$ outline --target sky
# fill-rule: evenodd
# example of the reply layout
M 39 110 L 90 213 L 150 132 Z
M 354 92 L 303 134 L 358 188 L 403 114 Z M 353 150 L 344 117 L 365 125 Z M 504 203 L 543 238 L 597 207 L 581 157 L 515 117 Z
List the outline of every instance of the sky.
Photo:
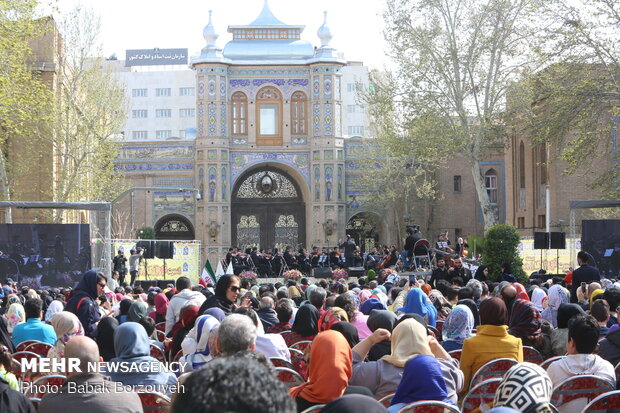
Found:
M 253 21 L 262 9 L 264 0 L 178 0 L 172 2 L 168 0 L 58 0 L 59 12 L 65 12 L 80 4 L 90 7 L 101 17 L 101 40 L 105 57 L 115 53 L 119 59 L 124 59 L 126 49 L 188 48 L 190 56 L 197 55 L 205 43 L 201 33 L 208 21 L 208 11 L 213 10 L 213 23 L 219 36 L 217 44 L 220 49 L 233 37 L 227 31 L 228 25 L 246 25 Z M 383 28 L 382 13 L 386 0 L 269 0 L 269 6 L 276 17 L 288 25 L 306 25 L 301 37 L 316 46 L 321 45 L 316 33 L 323 22 L 323 11 L 328 11 L 327 22 L 333 36 L 331 46 L 342 52 L 347 60 L 362 61 L 371 68 L 381 69 L 389 64 L 385 51 L 385 43 L 382 32 Z

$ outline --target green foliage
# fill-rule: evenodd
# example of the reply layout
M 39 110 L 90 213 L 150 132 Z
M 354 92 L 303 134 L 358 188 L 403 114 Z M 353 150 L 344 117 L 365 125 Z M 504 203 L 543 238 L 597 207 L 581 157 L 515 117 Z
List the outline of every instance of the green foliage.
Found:
M 515 227 L 509 225 L 497 224 L 491 227 L 485 234 L 484 251 L 481 264 L 489 266 L 489 273 L 492 279 L 496 279 L 501 272 L 501 264 L 507 262 L 511 264 L 513 275 L 523 282 L 525 274 L 522 268 L 522 260 L 518 252 L 518 246 L 520 242 L 520 236 Z
M 485 240 L 484 236 L 475 235 L 471 235 L 467 237 L 467 242 L 469 246 L 469 248 L 470 256 L 473 257 L 475 252 L 476 256 L 478 254 L 484 254 L 484 246 Z
M 136 232 L 136 237 L 139 239 L 155 239 L 155 232 L 154 228 L 149 226 L 144 226 L 146 227 L 139 228 Z

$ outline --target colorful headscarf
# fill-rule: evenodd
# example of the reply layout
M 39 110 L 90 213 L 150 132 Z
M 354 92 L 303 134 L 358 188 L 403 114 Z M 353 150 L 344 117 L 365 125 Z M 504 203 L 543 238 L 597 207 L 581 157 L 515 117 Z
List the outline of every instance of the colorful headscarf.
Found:
M 596 289 L 591 293 L 589 303 L 590 301 L 590 310 L 592 307 L 592 305 L 595 299 L 598 295 L 604 294 L 604 290 L 600 289 Z
M 346 294 L 350 295 L 353 299 L 355 303 L 357 311 L 359 309 L 361 305 L 361 300 L 359 296 L 355 293 L 352 291 L 348 291 Z
M 360 306 L 364 304 L 365 301 L 369 299 L 372 295 L 372 292 L 366 288 L 359 293 L 359 304 L 358 308 L 360 308 Z
M 346 312 L 342 308 L 338 307 L 333 307 L 326 311 L 320 318 L 318 322 L 318 332 L 328 330 L 335 324 L 342 321 L 349 321 Z
M 524 362 L 516 365 L 509 369 L 504 376 L 495 393 L 494 403 L 494 407 L 509 407 L 525 413 L 553 412 L 548 406 L 551 398 L 553 387 L 552 382 L 545 370 L 539 366 L 528 362 Z
M 26 320 L 25 309 L 21 303 L 14 303 L 9 306 L 6 316 L 5 316 L 8 322 L 7 326 L 9 333 L 12 333 L 15 326 L 25 322 Z
M 419 322 L 412 318 L 403 321 L 394 328 L 391 338 L 391 354 L 383 356 L 381 360 L 398 367 L 404 367 L 407 362 L 412 358 L 419 355 L 432 355 L 428 342 L 427 332 L 425 327 Z
M 472 331 L 474 327 L 474 317 L 470 309 L 465 305 L 457 305 L 450 313 L 446 319 L 443 326 L 442 333 L 444 340 L 452 340 L 461 344 L 463 344 L 465 339 L 472 337 Z
M 424 283 L 420 288 L 427 296 L 431 293 L 432 289 L 431 285 Z
M 312 344 L 310 352 L 309 375 L 308 382 L 290 389 L 289 393 L 294 399 L 300 397 L 311 403 L 324 404 L 342 396 L 352 375 L 352 353 L 347 341 L 340 332 L 333 330 L 327 330 L 318 334 Z
M 448 398 L 447 390 L 444 378 L 439 363 L 435 357 L 431 355 L 420 355 L 406 362 L 400 383 L 390 405 L 404 403 L 406 404 L 423 400 L 435 400 L 452 403 Z
M 509 325 L 509 333 L 514 336 L 522 338 L 541 334 L 542 316 L 533 303 L 525 300 L 518 299 L 514 302 Z
M 51 322 L 52 325 L 56 334 L 57 340 L 55 346 L 57 355 L 60 357 L 64 357 L 64 349 L 65 345 L 72 337 L 79 336 L 83 336 L 84 334 L 83 328 L 81 323 L 75 314 L 67 311 L 60 311 L 53 316 Z
M 542 314 L 543 318 L 551 324 L 555 328 L 557 328 L 557 322 L 558 310 L 561 304 L 569 303 L 570 296 L 566 289 L 560 285 L 555 284 L 549 288 L 548 297 L 548 304 L 547 308 L 543 310 Z
M 515 299 L 521 299 L 526 301 L 530 301 L 530 299 L 525 288 L 522 284 L 518 283 L 512 283 L 512 285 L 516 288 L 517 292 Z

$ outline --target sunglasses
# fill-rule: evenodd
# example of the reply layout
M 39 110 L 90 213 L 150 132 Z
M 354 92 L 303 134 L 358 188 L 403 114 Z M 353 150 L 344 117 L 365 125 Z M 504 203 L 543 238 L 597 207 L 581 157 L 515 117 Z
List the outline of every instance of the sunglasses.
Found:
M 99 286 L 103 288 L 105 288 L 106 284 L 104 283 L 98 283 L 98 287 Z
M 240 287 L 235 286 L 231 286 L 229 289 L 233 292 L 237 292 L 240 291 Z

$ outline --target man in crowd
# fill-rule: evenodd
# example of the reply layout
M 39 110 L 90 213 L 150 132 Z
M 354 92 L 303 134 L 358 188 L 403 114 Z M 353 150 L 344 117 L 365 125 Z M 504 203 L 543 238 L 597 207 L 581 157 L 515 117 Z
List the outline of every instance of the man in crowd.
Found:
M 254 350 L 256 346 L 256 341 L 257 331 L 256 327 L 252 321 L 248 316 L 241 314 L 231 314 L 222 321 L 218 329 L 218 343 L 219 353 L 223 356 L 230 356 L 241 351 Z
M 588 264 L 590 257 L 585 251 L 580 251 L 577 255 L 577 260 L 580 267 L 573 271 L 571 293 L 571 303 L 578 303 L 577 294 L 577 290 L 584 281 L 587 285 L 592 282 L 600 282 L 600 274 L 597 268 L 593 267 Z
M 470 270 L 464 267 L 461 259 L 457 258 L 452 261 L 454 266 L 449 269 L 448 272 L 449 279 L 452 280 L 453 278 L 460 277 L 465 284 L 472 278 Z
M 567 348 L 567 355 L 562 359 L 552 363 L 547 370 L 547 372 L 555 387 L 568 378 L 578 375 L 594 375 L 613 383 L 615 389 L 616 376 L 614 368 L 609 362 L 594 354 L 599 339 L 600 331 L 598 323 L 592 316 L 578 315 L 569 321 Z M 587 399 L 581 398 L 564 404 L 558 410 L 562 413 L 581 412 L 587 403 Z
M 119 249 L 117 256 L 114 257 L 113 262 L 113 270 L 119 273 L 118 282 L 121 286 L 124 282 L 127 269 L 126 267 L 127 259 L 124 255 L 123 249 Z M 114 289 L 111 290 L 114 291 Z
M 14 327 L 12 339 L 15 346 L 17 347 L 21 342 L 29 340 L 36 340 L 47 343 L 51 345 L 55 344 L 57 338 L 54 329 L 51 325 L 45 324 L 41 319 L 43 315 L 42 308 L 43 304 L 42 300 L 35 298 L 30 298 L 25 303 L 24 307 L 26 319 L 26 322 L 19 324 Z
M 353 266 L 353 261 L 354 253 L 356 249 L 356 245 L 354 241 L 352 240 L 351 235 L 347 234 L 346 236 L 347 240 L 339 246 L 342 250 L 343 249 L 346 262 L 346 266 L 349 267 Z
M 324 306 L 327 293 L 324 288 L 318 287 L 311 291 L 309 299 L 310 303 L 316 307 L 321 315 L 325 312 Z
M 599 326 L 600 330 L 600 338 L 604 338 L 607 334 L 609 330 L 607 326 L 610 316 L 609 305 L 606 300 L 602 299 L 596 299 L 593 303 L 590 311 L 591 315 L 595 318 Z
M 83 336 L 77 336 L 68 341 L 65 347 L 65 359 L 78 359 L 80 372 L 67 372 L 68 379 L 58 392 L 47 393 L 42 399 L 38 413 L 54 413 L 66 411 L 84 411 L 90 413 L 135 413 L 143 411 L 142 405 L 139 396 L 129 388 L 124 388 L 117 383 L 102 375 L 97 371 L 88 371 L 89 362 L 95 366 L 98 362 L 102 361 L 97 344 L 90 338 Z M 97 390 L 87 390 L 88 388 Z
M 448 280 L 448 270 L 445 265 L 445 259 L 439 255 L 437 258 L 437 268 L 433 269 L 431 277 L 429 283 L 432 288 L 436 288 L 436 282 L 440 280 Z
M 130 285 L 133 286 L 136 278 L 138 274 L 139 266 L 144 250 L 141 249 L 139 253 L 136 249 L 131 249 L 130 252 L 129 262 L 130 276 L 131 276 L 130 281 Z M 121 284 L 122 286 L 122 281 Z
M 290 331 L 292 327 L 290 321 L 292 317 L 293 313 L 293 307 L 288 299 L 284 298 L 279 301 L 275 311 L 277 315 L 278 321 L 275 325 L 268 329 L 266 329 L 266 333 L 276 334 L 280 333 L 284 331 Z
M 261 321 L 265 330 L 269 329 L 269 328 L 278 323 L 278 318 L 275 309 L 275 303 L 272 297 L 266 295 L 261 298 L 259 304 L 259 308 L 257 314 Z
M 187 277 L 181 276 L 176 281 L 176 286 L 177 294 L 174 295 L 170 301 L 168 307 L 166 314 L 166 320 L 165 333 L 168 334 L 168 333 L 179 319 L 182 308 L 188 305 L 195 305 L 200 307 L 206 299 L 205 295 L 197 291 L 192 291 L 192 281 Z
M 250 308 L 239 308 L 234 312 L 237 314 L 242 314 L 248 317 L 256 328 L 255 343 L 254 350 L 268 358 L 281 358 L 290 361 L 290 353 L 283 337 L 279 334 L 260 334 L 258 329 L 259 325 L 259 319 L 255 311 Z

